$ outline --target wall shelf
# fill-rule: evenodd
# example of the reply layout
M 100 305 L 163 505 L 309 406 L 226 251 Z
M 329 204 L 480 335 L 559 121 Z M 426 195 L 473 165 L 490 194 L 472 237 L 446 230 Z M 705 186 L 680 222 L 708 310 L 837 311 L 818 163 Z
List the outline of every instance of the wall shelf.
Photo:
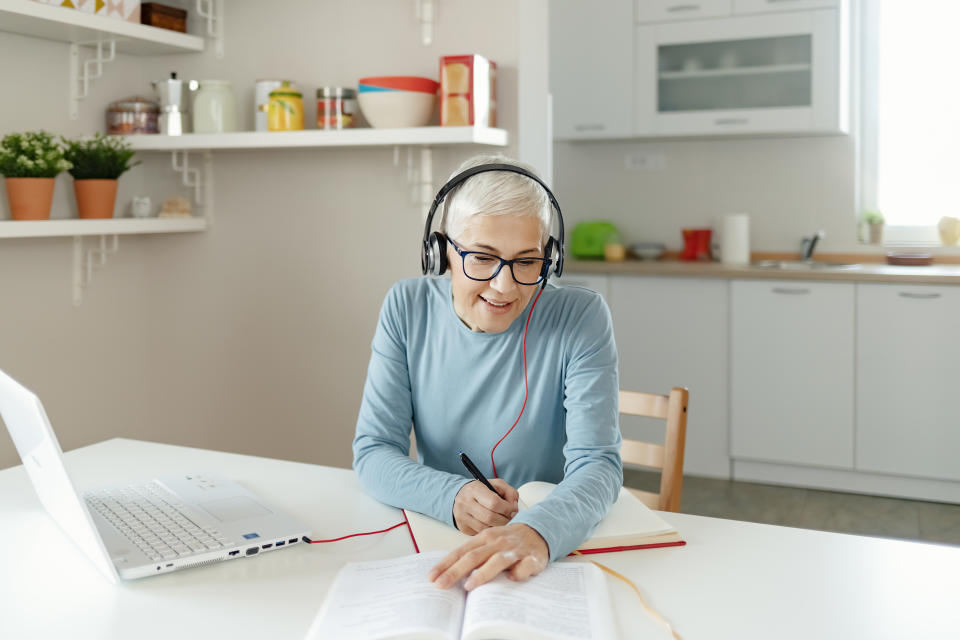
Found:
M 140 151 L 209 150 L 226 150 L 313 147 L 417 146 L 440 146 L 470 144 L 477 144 L 503 147 L 508 144 L 508 132 L 503 129 L 483 127 L 433 127 L 420 127 L 384 129 L 363 128 L 336 130 L 311 130 L 280 132 L 261 132 L 249 131 L 214 134 L 187 134 L 179 136 L 169 136 L 149 134 L 124 136 L 134 149 Z
M 136 55 L 153 55 L 204 51 L 205 42 L 203 38 L 159 28 L 147 26 L 51 5 L 41 4 L 32 0 L 0 0 L 0 31 L 9 32 L 68 43 L 93 44 L 115 40 L 117 52 Z
M 208 225 L 206 219 L 201 217 L 191 218 L 147 218 L 143 219 L 127 218 L 105 219 L 100 220 L 88 219 L 45 220 L 35 221 L 0 221 L 0 238 L 66 237 L 122 235 L 187 232 L 204 231 Z

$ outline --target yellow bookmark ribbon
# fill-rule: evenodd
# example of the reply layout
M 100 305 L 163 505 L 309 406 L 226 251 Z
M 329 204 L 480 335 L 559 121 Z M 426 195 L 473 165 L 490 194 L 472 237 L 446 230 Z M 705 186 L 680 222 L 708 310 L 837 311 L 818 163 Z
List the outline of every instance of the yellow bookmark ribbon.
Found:
M 675 640 L 682 640 L 682 637 L 675 631 L 670 623 L 658 612 L 648 605 L 637 585 L 632 581 L 618 572 L 592 559 L 587 559 L 591 562 L 607 573 L 624 582 L 630 586 L 639 598 L 640 602 L 647 614 L 662 624 L 671 634 Z M 577 556 L 586 557 L 576 550 L 572 553 Z

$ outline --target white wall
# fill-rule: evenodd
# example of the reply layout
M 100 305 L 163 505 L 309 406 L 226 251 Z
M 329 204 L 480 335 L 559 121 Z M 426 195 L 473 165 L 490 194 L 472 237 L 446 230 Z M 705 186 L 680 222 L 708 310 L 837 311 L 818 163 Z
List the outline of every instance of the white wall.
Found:
M 416 274 L 423 211 L 409 200 L 404 167 L 394 168 L 392 149 L 327 149 L 215 153 L 216 223 L 207 233 L 121 238 L 120 252 L 98 273 L 79 308 L 70 303 L 70 239 L 0 240 L 0 366 L 43 398 L 64 450 L 118 436 L 346 466 L 379 305 L 391 282 Z M 39 128 L 72 135 L 100 130 L 108 102 L 136 93 L 149 96 L 149 82 L 176 70 L 184 78 L 224 78 L 234 81 L 243 122 L 251 122 L 254 79 L 289 76 L 304 88 L 308 122 L 315 121 L 314 91 L 318 85 L 355 86 L 358 78 L 370 75 L 437 75 L 439 56 L 479 52 L 498 62 L 501 125 L 517 132 L 517 82 L 520 41 L 516 2 L 449 0 L 439 3 L 433 45 L 423 47 L 413 1 L 375 0 L 340 2 L 231 0 L 227 4 L 226 57 L 218 60 L 212 52 L 151 58 L 121 57 L 94 86 L 77 122 L 66 119 L 67 45 L 0 33 L 0 60 L 24 60 L 30 64 L 0 66 L 0 86 L 7 87 L 0 105 L 0 133 Z M 179 192 L 166 155 L 149 155 L 142 166 L 122 178 L 120 204 L 142 191 L 156 200 Z M 462 148 L 434 153 L 434 178 L 439 181 L 475 150 Z M 73 216 L 70 178 L 58 179 L 54 217 Z M 0 436 L 0 468 L 19 462 L 9 438 Z M 0 218 L 8 217 L 5 193 L 0 193 Z M 515 145 L 501 151 L 516 154 Z
M 625 242 L 659 241 L 674 249 L 682 248 L 681 228 L 713 226 L 719 217 L 728 213 L 750 214 L 752 251 L 799 252 L 800 238 L 822 228 L 827 234 L 816 250 L 826 252 L 864 252 L 864 246 L 857 243 L 855 212 L 854 140 L 848 136 L 674 141 L 560 142 L 556 143 L 554 169 L 557 194 L 570 228 L 582 220 L 607 219 L 618 225 Z M 663 155 L 663 170 L 627 170 L 624 160 L 630 152 Z

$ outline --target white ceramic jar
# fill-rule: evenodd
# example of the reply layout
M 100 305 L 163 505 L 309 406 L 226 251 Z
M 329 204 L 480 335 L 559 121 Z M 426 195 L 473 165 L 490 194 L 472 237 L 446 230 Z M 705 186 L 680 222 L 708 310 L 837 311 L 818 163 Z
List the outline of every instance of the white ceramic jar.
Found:
M 236 130 L 236 104 L 231 82 L 222 80 L 202 80 L 194 98 L 193 111 L 193 128 L 195 133 L 222 133 Z

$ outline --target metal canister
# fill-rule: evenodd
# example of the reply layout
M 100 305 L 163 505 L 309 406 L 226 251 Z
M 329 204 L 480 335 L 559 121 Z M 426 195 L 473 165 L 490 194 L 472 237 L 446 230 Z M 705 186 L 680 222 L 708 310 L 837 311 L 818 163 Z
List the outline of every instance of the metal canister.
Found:
M 267 115 L 268 131 L 287 131 L 304 129 L 304 117 L 302 96 L 301 92 L 294 88 L 289 81 L 283 81 L 282 86 L 270 92 Z
M 255 105 L 254 107 L 255 131 L 268 131 L 267 114 L 269 101 L 271 92 L 283 86 L 283 82 L 290 82 L 280 79 L 257 79 L 255 86 Z
M 322 87 L 317 89 L 317 129 L 337 129 L 350 128 L 355 125 L 355 114 L 357 109 L 356 90 L 352 88 L 334 87 Z

